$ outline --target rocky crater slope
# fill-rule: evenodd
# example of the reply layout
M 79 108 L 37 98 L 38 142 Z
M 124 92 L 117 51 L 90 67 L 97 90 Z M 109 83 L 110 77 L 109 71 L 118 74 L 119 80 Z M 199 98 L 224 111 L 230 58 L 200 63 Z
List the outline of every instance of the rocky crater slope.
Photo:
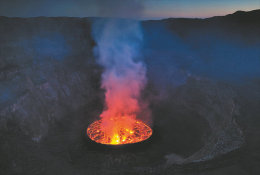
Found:
M 85 135 L 85 131 L 88 124 L 96 119 L 102 110 L 104 103 L 104 92 L 100 87 L 102 68 L 97 64 L 93 51 L 95 43 L 91 35 L 92 25 L 96 18 L 47 18 L 43 17 L 33 18 L 14 18 L 0 17 L 0 163 L 0 174 L 115 174 L 191 174 L 196 171 L 205 174 L 258 174 L 260 162 L 259 118 L 260 92 L 260 20 L 260 10 L 248 12 L 237 12 L 227 16 L 204 19 L 168 19 L 156 21 L 142 21 L 143 33 L 142 55 L 147 69 L 148 82 L 142 97 L 149 102 L 153 123 L 154 135 L 148 142 L 132 148 L 109 149 L 101 147 L 89 142 Z

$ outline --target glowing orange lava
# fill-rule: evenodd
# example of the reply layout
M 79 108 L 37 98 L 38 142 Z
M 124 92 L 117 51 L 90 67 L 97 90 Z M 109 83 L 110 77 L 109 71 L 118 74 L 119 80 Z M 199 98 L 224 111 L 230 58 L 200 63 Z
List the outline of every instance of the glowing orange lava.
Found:
M 114 125 L 113 129 L 113 133 L 108 133 L 104 130 L 102 128 L 102 120 L 98 120 L 89 125 L 89 126 L 87 130 L 87 134 L 91 140 L 92 140 L 98 143 L 110 145 L 118 145 L 135 143 L 143 141 L 149 138 L 152 134 L 152 129 L 147 125 L 143 122 L 139 120 L 135 120 L 131 128 L 133 129 L 123 127 L 118 124 L 118 123 Z

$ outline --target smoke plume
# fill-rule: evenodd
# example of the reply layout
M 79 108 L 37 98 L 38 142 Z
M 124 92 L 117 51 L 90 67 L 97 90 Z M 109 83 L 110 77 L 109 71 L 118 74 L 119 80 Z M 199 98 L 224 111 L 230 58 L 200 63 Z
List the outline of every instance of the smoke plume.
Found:
M 100 116 L 102 119 L 102 127 L 106 132 L 111 134 L 117 132 L 118 127 L 131 128 L 136 118 L 142 111 L 143 105 L 140 104 L 140 94 L 146 83 L 146 69 L 144 65 L 141 61 L 137 61 L 140 56 L 140 48 L 142 41 L 142 34 L 139 22 L 130 20 L 101 20 L 95 24 L 93 31 L 94 37 L 97 44 L 95 49 L 98 59 L 98 63 L 104 67 L 104 71 L 102 75 L 102 88 L 106 89 L 105 98 L 106 107 Z

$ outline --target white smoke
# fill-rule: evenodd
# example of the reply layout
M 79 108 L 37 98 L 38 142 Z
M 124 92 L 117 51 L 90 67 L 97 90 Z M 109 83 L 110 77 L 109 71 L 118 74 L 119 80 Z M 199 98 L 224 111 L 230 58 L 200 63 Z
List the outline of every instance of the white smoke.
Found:
M 127 122 L 131 123 L 131 118 L 135 119 L 138 114 L 142 113 L 144 109 L 144 105 L 140 103 L 140 98 L 141 92 L 144 88 L 146 83 L 146 69 L 143 63 L 137 59 L 141 57 L 140 51 L 142 40 L 143 40 L 140 22 L 132 20 L 100 20 L 94 25 L 93 32 L 95 41 L 97 45 L 95 49 L 95 52 L 98 58 L 98 63 L 104 67 L 104 71 L 102 75 L 102 86 L 106 91 L 105 101 L 106 103 L 106 108 L 101 115 L 103 121 L 110 121 L 108 117 L 115 116 L 128 116 Z

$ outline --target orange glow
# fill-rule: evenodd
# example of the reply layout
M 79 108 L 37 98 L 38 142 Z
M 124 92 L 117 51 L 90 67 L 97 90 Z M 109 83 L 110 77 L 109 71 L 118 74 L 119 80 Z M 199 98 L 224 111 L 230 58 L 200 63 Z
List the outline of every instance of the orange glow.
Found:
M 116 121 L 114 125 L 113 126 L 113 133 L 108 132 L 107 134 L 106 130 L 102 130 L 102 122 L 103 121 L 99 120 L 94 122 L 89 126 L 87 130 L 87 134 L 91 140 L 92 140 L 98 143 L 110 145 L 118 145 L 135 143 L 143 141 L 149 138 L 152 134 L 152 130 L 151 128 L 141 121 L 135 120 L 134 125 L 133 123 L 132 128 L 125 128 L 120 121 Z
M 105 96 L 105 107 L 100 116 L 100 120 L 96 121 L 89 126 L 87 130 L 87 135 L 94 141 L 103 144 L 115 145 L 135 143 L 148 139 L 151 136 L 152 132 L 151 128 L 142 121 L 141 120 L 137 120 L 137 116 L 140 116 L 143 109 L 139 101 L 140 97 L 141 90 L 143 89 L 145 80 L 143 69 L 140 65 L 130 66 L 133 67 L 137 66 L 138 72 L 134 69 L 126 68 L 124 70 L 125 72 L 119 75 L 118 75 L 113 72 L 106 72 L 103 76 L 102 88 L 106 89 Z
M 151 136 L 152 132 L 151 128 L 142 121 L 138 120 L 141 116 L 147 120 L 149 113 L 147 109 L 147 104 L 142 99 L 141 94 L 145 87 L 147 81 L 146 78 L 146 69 L 143 63 L 135 59 L 142 55 L 139 52 L 139 47 L 143 38 L 142 33 L 140 29 L 139 22 L 131 22 L 127 20 L 127 22 L 109 20 L 105 24 L 104 30 L 101 30 L 100 36 L 97 37 L 97 46 L 95 51 L 98 52 L 98 62 L 104 67 L 104 71 L 102 74 L 101 88 L 105 90 L 105 96 L 103 110 L 99 117 L 101 118 L 90 125 L 87 130 L 87 135 L 94 141 L 103 144 L 114 145 L 127 144 L 139 142 L 149 138 Z

